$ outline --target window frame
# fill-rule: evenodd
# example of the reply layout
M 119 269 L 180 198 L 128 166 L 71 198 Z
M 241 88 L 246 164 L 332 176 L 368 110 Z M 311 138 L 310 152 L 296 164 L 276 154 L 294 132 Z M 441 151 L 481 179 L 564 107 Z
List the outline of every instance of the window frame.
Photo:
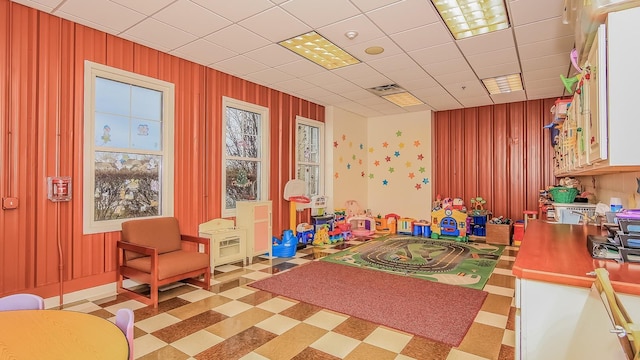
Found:
M 82 194 L 83 210 L 83 234 L 90 234 L 120 231 L 122 222 L 137 218 L 131 218 L 95 221 L 95 167 L 96 151 L 120 152 L 128 154 L 157 155 L 162 156 L 162 163 L 158 165 L 162 184 L 160 195 L 161 200 L 160 204 L 159 215 L 144 217 L 148 218 L 166 216 L 173 216 L 174 210 L 174 133 L 175 85 L 165 81 L 86 60 L 84 64 L 84 123 L 83 188 Z M 97 150 L 94 139 L 95 135 L 95 86 L 97 77 L 158 91 L 162 92 L 162 131 L 162 149 L 157 151 L 129 148 L 124 150 L 120 148 Z
M 236 209 L 226 209 L 227 192 L 226 185 L 226 178 L 227 160 L 236 158 L 227 156 L 226 141 L 227 129 L 227 108 L 229 107 L 249 112 L 260 114 L 261 125 L 260 140 L 260 147 L 261 155 L 259 158 L 262 166 L 260 168 L 260 179 L 259 196 L 255 201 L 264 201 L 269 200 L 270 196 L 269 191 L 270 167 L 270 115 L 269 108 L 229 97 L 222 96 L 222 133 L 221 146 L 222 150 L 221 173 L 221 211 L 222 217 L 232 217 L 236 216 Z
M 294 156 L 295 162 L 295 175 L 297 179 L 300 165 L 310 165 L 319 167 L 318 178 L 318 194 L 311 194 L 307 185 L 306 188 L 307 196 L 324 195 L 324 178 L 325 174 L 324 169 L 325 155 L 324 157 L 325 147 L 324 141 L 325 131 L 325 124 L 319 121 L 310 119 L 300 116 L 296 116 L 295 127 L 296 135 L 295 152 Z M 299 144 L 298 142 L 300 138 L 298 132 L 298 128 L 300 124 L 312 127 L 318 128 L 319 132 L 318 147 L 318 163 L 299 161 L 298 152 Z M 306 185 L 305 179 L 299 179 L 305 181 Z

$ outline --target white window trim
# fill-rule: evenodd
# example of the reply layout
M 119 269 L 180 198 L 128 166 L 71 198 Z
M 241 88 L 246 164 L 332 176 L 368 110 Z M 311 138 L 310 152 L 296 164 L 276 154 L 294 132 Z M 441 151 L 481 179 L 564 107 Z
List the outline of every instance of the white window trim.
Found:
M 270 158 L 270 125 L 269 108 L 228 97 L 223 96 L 222 101 L 222 137 L 221 141 L 222 145 L 221 178 L 222 187 L 221 190 L 221 209 L 222 217 L 233 217 L 237 214 L 235 209 L 226 209 L 226 165 L 227 161 L 226 150 L 226 125 L 227 121 L 226 108 L 231 107 L 248 111 L 260 114 L 261 118 L 261 151 L 263 162 L 261 168 L 261 176 L 260 197 L 257 201 L 264 201 L 269 200 Z
M 309 125 L 307 126 L 317 127 L 319 130 L 319 144 L 318 142 L 319 150 L 319 174 L 318 195 L 324 195 L 324 181 L 325 171 L 324 167 L 325 151 L 324 137 L 325 133 L 325 124 L 319 121 L 310 119 L 300 116 L 296 116 L 296 123 L 295 127 L 296 135 L 296 144 L 293 145 L 295 150 L 295 154 L 294 154 L 296 163 L 295 174 L 298 175 L 298 170 L 300 163 L 305 164 L 307 163 L 298 161 L 298 151 L 297 136 L 298 124 Z
M 173 216 L 174 210 L 174 114 L 175 88 L 174 84 L 154 78 L 92 62 L 87 60 L 85 64 L 84 93 L 84 135 L 83 202 L 83 233 L 88 234 L 121 231 L 121 223 L 130 219 L 123 219 L 94 222 L 94 212 L 95 204 L 93 197 L 95 186 L 95 146 L 94 142 L 95 126 L 94 116 L 95 104 L 95 78 L 100 77 L 125 83 L 157 90 L 163 93 L 162 105 L 163 121 L 162 138 L 163 144 L 162 151 L 163 161 L 161 173 L 163 187 L 161 193 L 161 216 Z

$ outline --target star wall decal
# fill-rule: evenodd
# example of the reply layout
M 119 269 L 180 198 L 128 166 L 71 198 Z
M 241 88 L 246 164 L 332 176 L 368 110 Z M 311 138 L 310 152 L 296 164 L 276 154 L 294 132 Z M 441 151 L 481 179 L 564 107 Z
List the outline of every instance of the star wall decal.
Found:
M 337 171 L 334 175 L 334 176 L 337 180 L 339 178 L 339 174 Z
M 369 150 L 370 153 L 373 153 L 374 152 L 374 148 L 372 147 L 370 147 Z
M 334 140 L 333 145 L 336 149 L 338 147 L 338 143 L 339 142 L 335 141 Z
M 423 160 L 424 158 L 425 157 L 421 154 L 417 155 L 417 157 L 418 160 Z
M 365 173 L 363 170 L 361 173 L 361 177 L 365 177 Z
M 405 163 L 406 167 L 411 167 L 412 165 L 413 164 L 409 161 L 408 161 Z
M 374 174 L 372 173 L 369 174 L 369 179 L 373 179 L 374 178 Z
M 353 147 L 353 143 L 350 141 L 348 144 L 348 145 L 350 148 Z
M 339 157 L 339 161 L 341 164 L 344 160 L 342 156 Z
M 346 167 L 348 168 L 346 169 L 351 169 L 351 165 L 349 162 Z
M 392 167 L 391 167 L 387 170 L 391 173 L 392 173 L 396 170 Z
M 399 157 L 400 156 L 400 152 L 399 151 L 395 151 L 394 154 L 395 157 Z
M 426 171 L 424 167 L 420 167 L 419 170 L 420 173 L 424 173 Z
M 344 134 L 343 133 L 342 138 L 343 141 L 346 140 L 346 135 Z
M 398 144 L 400 145 L 398 145 L 400 149 L 403 149 L 405 145 L 402 141 L 401 143 Z
M 410 172 L 408 175 L 409 178 L 412 179 L 416 176 L 415 175 L 413 172 Z
M 359 144 L 359 148 L 362 150 L 364 148 L 363 144 Z
M 389 144 L 385 141 L 386 142 L 383 142 L 382 146 L 385 148 L 387 148 Z
M 415 139 L 414 144 L 415 147 L 419 147 L 421 144 L 422 143 L 418 140 L 416 140 Z
M 429 183 L 429 179 L 427 178 L 423 178 L 422 182 L 425 184 L 428 184 Z
M 374 163 L 375 166 L 379 166 L 380 165 L 380 161 L 379 160 L 375 160 Z
M 399 137 L 403 134 L 402 133 L 399 129 L 396 133 L 396 136 Z
M 387 162 L 390 162 L 391 160 L 390 156 L 386 156 L 385 159 Z
M 355 160 L 356 159 L 356 155 L 354 153 L 352 156 L 352 160 Z
M 362 159 L 359 159 L 358 161 L 359 165 L 362 165 L 363 162 Z
M 420 190 L 422 186 L 420 185 L 422 184 L 416 184 L 415 186 L 416 190 Z
M 386 186 L 388 185 L 388 180 L 386 179 L 385 178 L 382 182 L 383 185 Z

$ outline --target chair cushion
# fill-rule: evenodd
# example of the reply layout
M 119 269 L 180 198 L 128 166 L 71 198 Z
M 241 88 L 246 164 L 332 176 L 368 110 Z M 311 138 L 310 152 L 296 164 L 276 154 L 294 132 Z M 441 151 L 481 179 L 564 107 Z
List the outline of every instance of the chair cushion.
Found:
M 159 218 L 139 219 L 127 221 L 122 223 L 122 240 L 131 243 L 156 248 L 159 254 L 175 251 L 181 249 L 181 238 L 179 226 L 177 219 L 173 217 L 163 217 Z M 126 251 L 128 260 L 142 255 Z
M 197 252 L 181 250 L 160 254 L 158 260 L 158 280 L 162 280 L 177 275 L 204 268 L 209 266 L 210 257 L 206 254 Z M 147 256 L 127 261 L 127 267 L 133 268 L 147 273 L 151 273 L 151 257 Z

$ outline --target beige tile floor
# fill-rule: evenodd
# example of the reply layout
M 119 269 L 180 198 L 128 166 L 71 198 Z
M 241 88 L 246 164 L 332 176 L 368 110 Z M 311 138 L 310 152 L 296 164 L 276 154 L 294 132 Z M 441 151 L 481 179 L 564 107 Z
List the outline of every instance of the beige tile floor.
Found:
M 294 258 L 272 259 L 257 257 L 251 265 L 244 267 L 240 264 L 216 266 L 210 291 L 179 283 L 176 287 L 161 291 L 159 308 L 155 310 L 137 301 L 121 296 L 88 300 L 68 305 L 64 309 L 85 312 L 111 319 L 119 308 L 133 308 L 135 316 L 134 355 L 136 359 L 174 359 L 178 360 L 231 359 L 255 360 L 260 359 L 357 359 L 378 360 L 439 359 L 458 360 L 513 359 L 515 342 L 514 322 L 515 310 L 513 301 L 515 282 L 511 270 L 518 247 L 507 247 L 484 289 L 489 293 L 481 309 L 461 344 L 454 348 L 447 345 L 380 326 L 376 324 L 248 287 L 249 283 L 292 268 L 360 243 L 356 240 L 336 246 L 320 247 L 308 247 L 299 251 Z

